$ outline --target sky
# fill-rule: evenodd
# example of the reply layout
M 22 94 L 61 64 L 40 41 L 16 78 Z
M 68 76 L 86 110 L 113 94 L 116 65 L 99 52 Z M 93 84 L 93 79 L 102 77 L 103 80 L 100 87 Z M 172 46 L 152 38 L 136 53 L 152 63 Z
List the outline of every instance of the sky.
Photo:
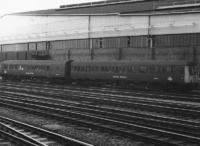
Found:
M 81 3 L 90 2 L 101 1 L 103 0 L 0 0 L 0 16 L 4 16 L 3 15 L 12 13 L 17 12 L 31 11 L 36 10 L 50 9 L 54 8 L 58 8 L 62 5 L 74 4 Z

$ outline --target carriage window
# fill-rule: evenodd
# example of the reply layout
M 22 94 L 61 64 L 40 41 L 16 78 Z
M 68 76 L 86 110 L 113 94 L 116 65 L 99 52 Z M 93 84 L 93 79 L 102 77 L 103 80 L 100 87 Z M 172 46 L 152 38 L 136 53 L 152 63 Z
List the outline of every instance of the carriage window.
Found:
M 158 73 L 158 67 L 155 67 L 154 70 L 155 73 Z
M 118 68 L 120 73 L 122 73 L 122 66 L 118 66 L 120 67 Z
M 123 72 L 127 71 L 125 70 L 125 66 L 122 66 L 122 72 Z
M 112 67 L 110 65 L 108 68 L 109 73 L 110 72 L 112 71 Z
M 181 67 L 180 74 L 184 74 L 184 67 L 185 66 Z
M 95 66 L 94 69 L 95 72 L 97 72 L 97 68 L 99 67 Z
M 163 74 L 164 72 L 164 67 L 158 67 L 158 73 Z
M 38 70 L 38 65 L 35 65 L 35 70 Z
M 84 71 L 85 70 L 84 66 L 81 66 L 81 71 Z
M 101 66 L 101 71 L 103 72 L 105 68 L 103 67 L 105 66 Z
M 119 68 L 120 67 L 116 66 L 115 71 L 117 74 L 119 72 Z
M 11 70 L 13 70 L 13 65 L 10 65 L 9 68 Z
M 126 69 L 129 74 L 131 72 L 130 67 L 131 66 L 127 66 Z
M 73 69 L 73 71 L 77 71 L 77 66 L 74 66 Z
M 17 65 L 14 65 L 14 70 L 17 70 Z
M 93 65 L 90 69 L 91 72 L 94 72 L 94 68 Z
M 9 67 L 6 65 L 5 64 L 3 68 L 6 69 Z
M 171 74 L 172 67 L 166 67 L 166 70 L 167 74 Z
M 115 68 L 116 67 L 112 66 L 112 72 L 115 72 Z
M 150 73 L 154 73 L 154 67 L 152 66 L 150 67 L 149 68 Z
M 51 67 L 47 66 L 47 70 L 51 69 L 49 68 Z
M 22 66 L 20 64 L 18 67 L 18 70 L 22 70 Z
M 189 67 L 189 74 L 192 75 L 193 75 L 192 67 Z
M 26 67 L 22 65 L 21 68 L 21 70 L 24 70 L 25 68 Z
M 130 72 L 135 73 L 136 71 L 136 67 L 132 66 L 130 69 Z
M 34 66 L 31 66 L 31 69 L 34 70 Z
M 89 72 L 90 70 L 90 66 L 86 66 L 86 71 Z
M 140 73 L 146 73 L 146 67 L 145 66 L 141 66 L 140 69 Z
M 109 71 L 108 70 L 106 65 L 105 68 L 105 72 Z
M 136 67 L 135 68 L 135 73 L 139 73 L 140 71 L 140 67 L 138 66 Z
M 80 66 L 77 66 L 77 71 L 80 71 Z

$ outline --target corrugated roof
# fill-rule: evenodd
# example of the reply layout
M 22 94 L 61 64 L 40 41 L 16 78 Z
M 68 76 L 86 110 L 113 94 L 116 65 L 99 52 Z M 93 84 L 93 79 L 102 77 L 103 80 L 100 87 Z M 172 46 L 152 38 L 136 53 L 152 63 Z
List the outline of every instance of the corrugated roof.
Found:
M 103 14 L 122 13 L 127 13 L 131 12 L 144 11 L 153 10 L 154 4 L 159 2 L 163 2 L 163 0 L 146 0 L 142 1 L 135 1 L 120 3 L 109 4 L 103 5 L 97 5 L 82 7 L 77 7 L 69 8 L 63 9 L 65 8 L 60 8 L 45 10 L 31 11 L 27 12 L 15 13 L 13 14 L 22 15 L 79 15 L 98 14 Z M 179 1 L 181 0 L 177 0 L 175 1 Z M 168 1 L 170 0 L 166 0 Z
M 67 5 L 61 6 L 61 8 L 51 9 L 47 10 L 29 11 L 30 12 L 13 13 L 16 15 L 98 15 L 117 14 L 123 14 L 132 13 L 154 11 L 160 6 L 161 6 L 165 5 L 169 3 L 170 5 L 173 3 L 183 3 L 183 0 L 116 0 L 114 1 L 119 1 L 121 2 L 111 3 L 105 3 L 94 5 L 96 4 L 90 5 L 86 3 L 81 4 Z M 186 1 L 190 1 L 193 2 L 198 0 L 184 0 Z

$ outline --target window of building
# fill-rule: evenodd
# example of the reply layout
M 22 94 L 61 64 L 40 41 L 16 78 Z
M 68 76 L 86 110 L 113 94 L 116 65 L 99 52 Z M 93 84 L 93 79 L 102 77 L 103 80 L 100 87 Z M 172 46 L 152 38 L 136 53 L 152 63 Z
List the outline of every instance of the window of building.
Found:
M 130 47 L 130 36 L 128 36 L 127 39 L 127 47 Z
M 100 39 L 100 43 L 99 41 L 100 45 L 100 48 L 104 47 L 103 46 L 103 41 L 101 37 Z

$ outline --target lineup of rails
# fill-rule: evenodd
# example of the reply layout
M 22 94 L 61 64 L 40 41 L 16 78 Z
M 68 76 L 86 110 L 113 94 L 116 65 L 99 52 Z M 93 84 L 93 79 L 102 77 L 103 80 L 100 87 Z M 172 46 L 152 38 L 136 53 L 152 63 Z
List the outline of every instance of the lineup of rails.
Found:
M 89 144 L 61 135 L 33 126 L 14 120 L 1 116 L 0 117 L 0 125 L 1 129 L 0 132 L 0 136 L 5 138 L 9 143 L 9 140 L 13 141 L 14 138 L 16 145 L 21 145 L 28 146 L 26 145 L 33 146 L 57 146 L 55 145 L 63 146 L 67 145 L 80 146 L 91 146 L 93 145 Z
M 103 107 L 101 107 L 97 104 L 107 105 L 107 106 L 115 104 L 116 105 L 130 106 L 135 107 L 136 103 L 132 103 L 134 99 L 134 102 L 138 102 L 137 104 L 137 108 L 143 107 L 146 104 L 145 108 L 154 106 L 154 109 L 161 109 L 166 112 L 172 108 L 171 113 L 174 109 L 177 111 L 173 114 L 177 114 L 183 116 L 189 115 L 194 118 L 200 112 L 200 107 L 196 106 L 181 105 L 177 108 L 171 103 L 168 104 L 156 101 L 152 102 L 151 100 L 143 100 L 135 98 L 131 99 L 130 97 L 105 94 L 92 92 L 74 91 L 68 88 L 62 89 L 57 88 L 53 89 L 51 86 L 39 87 L 35 87 L 28 85 L 19 85 L 19 84 L 14 87 L 1 85 L 1 98 L 1 106 L 6 106 L 10 108 L 14 108 L 20 110 L 26 110 L 33 113 L 50 117 L 53 119 L 59 119 L 63 121 L 70 121 L 79 125 L 88 127 L 93 129 L 97 129 L 118 135 L 122 135 L 130 138 L 134 137 L 138 140 L 157 145 L 176 145 L 176 146 L 190 143 L 194 144 L 200 142 L 199 136 L 200 124 L 198 123 L 185 121 L 171 118 L 167 118 L 136 113 L 130 111 L 126 111 Z M 43 98 L 35 96 L 21 93 L 31 93 L 36 94 L 36 90 L 38 95 L 43 95 Z M 67 99 L 73 101 L 77 101 L 75 102 L 68 102 Z M 15 91 L 15 93 L 7 92 L 10 91 Z M 197 101 L 197 96 L 193 95 Z M 188 114 L 185 114 L 186 110 Z M 121 99 L 124 98 L 124 101 Z

